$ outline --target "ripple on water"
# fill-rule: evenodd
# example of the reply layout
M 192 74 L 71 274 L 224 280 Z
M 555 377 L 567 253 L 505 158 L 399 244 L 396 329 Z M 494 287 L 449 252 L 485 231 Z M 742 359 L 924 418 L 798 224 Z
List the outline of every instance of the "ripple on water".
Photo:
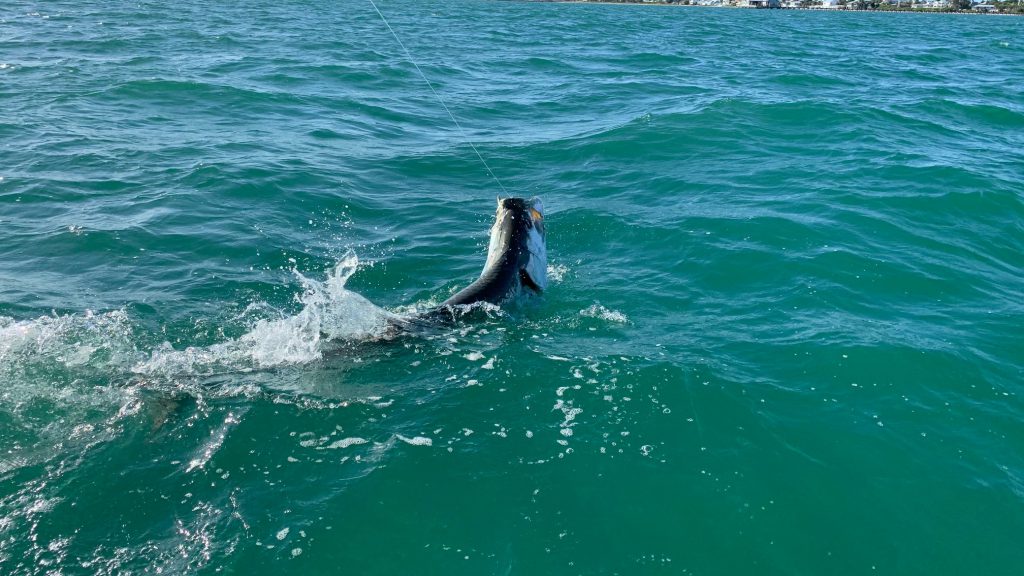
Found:
M 1019 447 L 1024 206 L 1021 202 L 1022 66 L 1017 19 L 815 11 L 708 10 L 543 3 L 413 3 L 385 13 L 462 126 L 456 130 L 370 6 L 328 3 L 306 11 L 289 2 L 131 4 L 84 1 L 5 15 L 0 75 L 18 85 L 3 96 L 4 171 L 0 187 L 0 445 L 0 573 L 174 573 L 315 571 L 318 566 L 345 566 L 349 572 L 602 573 L 901 572 L 999 573 L 1024 563 L 1018 541 L 1023 464 Z M 380 335 L 382 320 L 434 306 L 480 272 L 495 186 L 493 175 L 513 194 L 544 197 L 552 283 L 543 298 L 462 311 L 454 323 L 409 336 Z M 820 518 L 844 518 L 843 530 L 807 532 Z M 359 270 L 348 249 L 375 263 Z

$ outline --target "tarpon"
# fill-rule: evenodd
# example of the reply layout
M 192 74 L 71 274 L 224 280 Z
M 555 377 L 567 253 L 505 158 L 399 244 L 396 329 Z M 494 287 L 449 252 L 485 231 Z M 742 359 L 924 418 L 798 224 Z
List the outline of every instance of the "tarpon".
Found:
M 432 316 L 452 312 L 455 307 L 468 305 L 478 302 L 498 304 L 518 294 L 524 289 L 539 294 L 547 288 L 547 268 L 546 245 L 543 205 L 540 199 L 498 198 L 494 224 L 491 228 L 487 259 L 483 270 L 478 279 L 446 300 L 426 316 Z
M 494 224 L 491 228 L 487 259 L 480 277 L 471 284 L 443 302 L 440 307 L 445 308 L 481 302 L 497 304 L 518 293 L 524 288 L 540 294 L 547 286 L 547 271 L 546 240 L 542 202 L 537 197 L 529 200 L 521 198 L 498 198 Z

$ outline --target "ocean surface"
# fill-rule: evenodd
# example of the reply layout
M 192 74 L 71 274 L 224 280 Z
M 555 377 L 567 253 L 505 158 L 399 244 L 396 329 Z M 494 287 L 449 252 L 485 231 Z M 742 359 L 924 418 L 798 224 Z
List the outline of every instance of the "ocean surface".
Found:
M 378 1 L 379 8 L 463 129 L 457 128 L 368 1 L 114 2 L 51 0 L 5 4 L 0 11 L 0 574 L 233 574 L 478 575 L 1021 575 L 1024 559 L 1024 18 L 928 14 L 835 13 L 473 1 Z M 546 207 L 550 286 L 544 295 L 468 312 L 456 323 L 401 336 L 382 330 L 385 318 L 431 307 L 474 279 L 482 268 L 495 196 L 540 196 Z

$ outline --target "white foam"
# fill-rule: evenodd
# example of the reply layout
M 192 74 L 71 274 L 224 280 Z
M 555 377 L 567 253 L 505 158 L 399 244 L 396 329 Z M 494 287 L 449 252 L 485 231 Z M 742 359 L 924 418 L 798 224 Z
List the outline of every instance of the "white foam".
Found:
M 51 315 L 29 320 L 19 320 L 0 316 L 0 394 L 0 419 L 24 423 L 24 430 L 38 448 L 0 460 L 0 474 L 20 467 L 34 464 L 49 457 L 68 440 L 86 444 L 110 438 L 120 430 L 116 423 L 137 413 L 140 403 L 133 387 L 93 385 L 99 380 L 112 381 L 108 376 L 136 358 L 131 329 L 124 311 L 119 310 L 103 314 Z M 44 423 L 22 414 L 36 407 L 40 399 L 51 405 L 48 421 Z M 55 377 L 71 372 L 68 377 Z
M 567 266 L 560 264 L 549 264 L 547 267 L 547 275 L 549 279 L 555 282 L 561 282 L 569 270 Z
M 594 304 L 589 307 L 580 311 L 580 315 L 587 317 L 602 319 L 610 322 L 623 323 L 628 323 L 629 319 L 624 313 L 609 309 L 599 304 Z
M 411 438 L 406 437 L 401 435 L 396 435 L 396 438 L 406 443 L 411 445 L 422 446 L 432 446 L 432 439 L 427 437 L 418 436 Z
M 186 468 L 186 473 L 190 472 L 196 469 L 202 469 L 220 448 L 232 427 L 241 421 L 232 413 L 228 413 L 224 421 L 218 429 L 211 431 L 211 436 L 209 441 L 205 443 L 197 456 L 191 460 Z
M 350 437 L 348 438 L 340 439 L 326 446 L 316 448 L 319 449 L 342 449 L 351 446 L 365 444 L 369 441 L 360 437 Z
M 85 315 L 62 315 L 44 316 L 33 320 L 17 321 L 8 317 L 0 317 L 0 373 L 7 373 L 12 370 L 42 363 L 54 363 L 69 367 L 90 364 L 103 368 L 135 355 L 136 351 L 132 343 L 131 328 L 127 315 L 122 309 L 98 315 L 86 310 Z
M 345 288 L 345 283 L 358 268 L 358 258 L 350 253 L 338 263 L 322 282 L 307 278 L 297 271 L 294 272 L 303 286 L 303 291 L 297 298 L 303 306 L 297 314 L 273 320 L 261 319 L 244 336 L 206 347 L 189 347 L 183 350 L 175 350 L 169 343 L 151 353 L 149 358 L 135 365 L 131 370 L 138 374 L 207 374 L 227 370 L 253 370 L 289 364 L 305 363 L 320 358 L 323 340 L 349 340 L 381 337 L 385 331 L 390 313 L 376 306 L 360 295 Z

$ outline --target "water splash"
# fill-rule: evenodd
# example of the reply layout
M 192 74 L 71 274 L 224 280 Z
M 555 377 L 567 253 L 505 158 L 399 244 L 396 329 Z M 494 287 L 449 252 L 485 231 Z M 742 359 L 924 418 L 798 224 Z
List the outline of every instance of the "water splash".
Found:
M 549 279 L 556 283 L 561 283 L 569 272 L 568 266 L 561 264 L 549 264 L 547 267 L 547 274 Z
M 1 473 L 46 461 L 52 454 L 50 447 L 63 444 L 79 447 L 90 445 L 116 435 L 118 422 L 136 413 L 138 400 L 132 389 L 110 385 L 112 367 L 122 366 L 136 357 L 132 327 L 125 312 L 118 310 L 103 314 L 61 315 L 44 316 L 33 320 L 19 320 L 0 316 L 0 421 L 9 423 L 2 427 L 8 450 L 0 469 Z
M 587 308 L 580 311 L 581 316 L 605 320 L 609 322 L 622 323 L 624 324 L 629 322 L 628 317 L 623 313 L 619 311 L 609 309 L 599 304 L 595 303 Z
M 183 350 L 176 350 L 166 342 L 148 357 L 131 368 L 133 373 L 146 376 L 173 375 L 207 375 L 230 371 L 249 371 L 290 364 L 302 364 L 322 358 L 323 342 L 374 339 L 385 335 L 389 321 L 394 315 L 378 307 L 362 296 L 345 288 L 345 284 L 358 268 L 358 258 L 351 253 L 336 264 L 324 281 L 313 280 L 294 270 L 304 290 L 297 297 L 303 308 L 296 314 L 272 320 L 260 319 L 244 336 L 206 347 L 189 347 Z
M 139 326 L 124 309 L 101 313 L 53 315 L 26 320 L 0 316 L 0 379 L 23 384 L 18 390 L 7 386 L 0 395 L 11 406 L 22 396 L 56 395 L 76 381 L 91 380 L 91 384 L 124 385 L 140 375 L 149 379 L 190 377 L 257 370 L 290 364 L 301 364 L 321 358 L 325 342 L 374 339 L 384 336 L 389 322 L 395 315 L 378 307 L 344 286 L 359 266 L 358 257 L 350 253 L 337 262 L 321 282 L 294 271 L 303 289 L 295 298 L 302 306 L 296 314 L 256 320 L 242 336 L 211 345 L 175 349 L 168 341 L 154 347 L 141 335 Z
M 0 375 L 11 376 L 29 371 L 42 372 L 62 369 L 91 367 L 101 369 L 128 361 L 137 353 L 133 343 L 132 327 L 125 310 L 116 310 L 98 315 L 89 310 L 82 315 L 52 315 L 30 320 L 17 321 L 9 317 L 0 317 Z

